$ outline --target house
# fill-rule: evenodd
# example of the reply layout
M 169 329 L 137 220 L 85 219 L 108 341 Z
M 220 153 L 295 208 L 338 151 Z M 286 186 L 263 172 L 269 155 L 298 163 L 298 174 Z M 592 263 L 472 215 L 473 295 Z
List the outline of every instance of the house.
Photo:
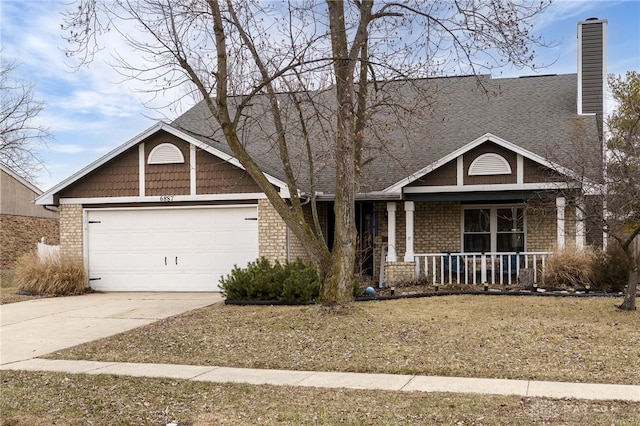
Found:
M 578 23 L 579 55 L 577 74 L 492 79 L 488 76 L 468 76 L 378 83 L 374 95 L 381 106 L 372 117 L 365 158 L 356 204 L 361 273 L 377 278 L 382 285 L 422 275 L 435 282 L 510 282 L 523 269 L 531 269 L 535 281 L 546 256 L 555 247 L 597 245 L 602 243 L 602 230 L 588 226 L 584 211 L 601 209 L 583 188 L 597 191 L 601 177 L 603 142 L 602 130 L 606 20 L 592 19 Z M 171 123 L 158 123 L 41 195 L 36 203 L 60 207 L 62 253 L 84 257 L 93 289 L 124 291 L 216 291 L 219 277 L 259 256 L 283 260 L 305 254 L 266 198 L 225 143 L 202 101 Z M 312 142 L 319 213 L 331 246 L 333 173 L 329 143 L 332 121 L 328 112 L 335 97 L 330 89 L 297 96 L 290 93 L 280 95 L 285 130 L 290 141 L 303 198 L 308 197 L 310 173 L 298 117 L 300 113 L 308 117 L 306 131 Z M 257 96 L 243 113 L 243 140 L 274 187 L 287 199 L 290 194 L 272 141 L 275 130 L 269 118 L 267 100 Z M 389 107 L 402 104 L 403 109 Z
M 57 208 L 51 209 L 33 203 L 35 198 L 41 195 L 42 191 L 16 173 L 7 166 L 0 164 L 0 269 L 14 269 L 15 261 L 22 255 L 36 248 L 39 241 L 44 237 L 49 244 L 57 244 L 59 237 L 59 215 Z

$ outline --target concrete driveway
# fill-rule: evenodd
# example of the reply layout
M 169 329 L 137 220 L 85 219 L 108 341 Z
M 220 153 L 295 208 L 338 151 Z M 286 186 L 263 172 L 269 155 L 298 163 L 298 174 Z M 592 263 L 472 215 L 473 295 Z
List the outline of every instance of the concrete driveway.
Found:
M 158 320 L 223 301 L 220 293 L 93 293 L 79 296 L 50 298 L 0 305 L 0 365 L 26 360 L 66 348 L 113 335 L 151 323 Z

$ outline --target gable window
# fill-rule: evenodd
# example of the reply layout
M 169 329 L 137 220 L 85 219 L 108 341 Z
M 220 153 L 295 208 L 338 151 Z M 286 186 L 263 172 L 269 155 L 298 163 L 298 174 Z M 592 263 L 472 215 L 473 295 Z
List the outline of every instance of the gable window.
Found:
M 162 143 L 153 148 L 149 155 L 148 160 L 148 164 L 180 164 L 185 162 L 184 157 L 182 153 L 178 147 L 173 144 L 169 143 Z
M 469 176 L 496 175 L 511 175 L 511 167 L 506 159 L 500 155 L 495 153 L 486 153 L 477 157 L 471 164 L 468 172 Z
M 525 250 L 524 218 L 524 208 L 520 206 L 495 206 L 478 208 L 473 207 L 463 208 L 463 252 L 521 252 Z

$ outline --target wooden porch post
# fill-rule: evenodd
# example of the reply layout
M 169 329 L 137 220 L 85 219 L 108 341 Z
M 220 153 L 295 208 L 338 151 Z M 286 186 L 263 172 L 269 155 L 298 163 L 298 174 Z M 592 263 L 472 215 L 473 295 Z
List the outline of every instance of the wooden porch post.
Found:
M 388 238 L 388 245 L 387 262 L 397 262 L 396 243 L 396 202 L 387 202 Z
M 584 248 L 586 240 L 585 225 L 585 220 L 584 216 L 585 212 L 585 202 L 583 198 L 579 198 L 576 202 L 576 236 L 576 248 L 580 249 Z
M 563 197 L 556 197 L 556 205 L 557 213 L 556 211 L 557 219 L 557 247 L 559 250 L 564 249 L 565 245 L 565 213 L 566 199 Z
M 415 205 L 413 201 L 405 201 L 404 205 L 406 222 L 405 230 L 406 238 L 406 249 L 404 259 L 405 262 L 410 262 L 414 261 L 414 217 Z

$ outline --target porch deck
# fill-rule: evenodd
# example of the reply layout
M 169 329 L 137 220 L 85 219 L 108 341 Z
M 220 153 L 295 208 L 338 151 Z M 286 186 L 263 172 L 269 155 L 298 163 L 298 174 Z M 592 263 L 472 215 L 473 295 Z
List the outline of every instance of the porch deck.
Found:
M 450 284 L 454 283 L 475 284 L 493 284 L 510 285 L 516 283 L 521 274 L 526 273 L 531 284 L 536 284 L 541 280 L 545 270 L 546 258 L 552 253 L 548 252 L 486 252 L 484 253 L 433 253 L 415 254 L 415 278 L 427 278 L 432 284 Z

